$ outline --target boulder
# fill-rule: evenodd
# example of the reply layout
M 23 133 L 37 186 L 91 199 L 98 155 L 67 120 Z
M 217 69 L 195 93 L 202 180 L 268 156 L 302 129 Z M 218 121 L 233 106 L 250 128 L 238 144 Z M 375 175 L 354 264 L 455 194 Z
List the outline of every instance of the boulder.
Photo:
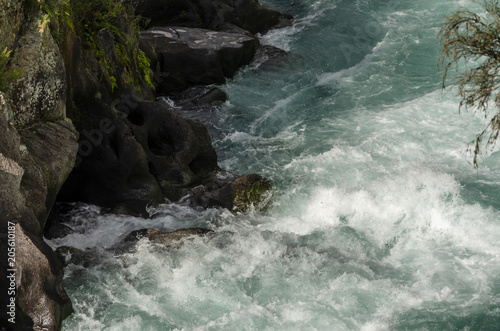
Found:
M 253 206 L 260 208 L 264 207 L 268 203 L 272 193 L 270 191 L 272 187 L 268 180 L 257 174 L 250 174 L 245 176 L 244 176 L 237 179 L 230 184 L 232 203 L 232 210 L 243 212 L 248 210 Z
M 211 144 L 211 140 L 206 127 L 198 121 L 184 118 L 160 102 L 139 102 L 136 108 L 128 109 L 127 119 L 137 141 L 143 147 L 148 159 L 149 169 L 160 185 L 164 196 L 171 200 L 177 200 L 186 193 L 183 190 L 201 183 L 219 169 L 217 163 L 217 156 Z
M 178 93 L 169 96 L 174 101 L 176 106 L 183 109 L 187 110 L 191 110 L 196 109 L 200 107 L 209 107 L 218 106 L 227 101 L 227 95 L 224 91 L 219 88 L 212 86 L 196 86 L 179 93 Z
M 0 248 L 1 289 L 3 293 L 12 288 L 11 283 L 7 277 L 10 273 L 7 269 L 15 269 L 15 279 L 16 329 L 35 329 L 58 330 L 63 319 L 72 312 L 71 303 L 62 286 L 63 270 L 53 251 L 42 239 L 42 230 L 49 208 L 50 202 L 57 192 L 67 173 L 68 168 L 76 153 L 76 134 L 69 129 L 70 123 L 62 125 L 55 123 L 41 123 L 41 133 L 28 138 L 24 134 L 20 135 L 8 121 L 9 107 L 0 92 L 0 167 L 0 234 Z M 15 247 L 15 264 L 7 265 L 7 247 Z M 0 325 L 11 325 L 6 319 L 9 315 L 0 316 Z M 12 296 L 2 295 L 0 300 L 3 306 Z M 9 239 L 14 239 L 15 246 L 10 245 Z M 44 158 L 39 159 L 42 153 L 46 153 Z
M 284 66 L 290 65 L 292 57 L 290 53 L 279 48 L 269 45 L 262 45 L 257 49 L 254 60 L 252 64 L 258 70 L 272 70 L 279 67 Z
M 233 30 L 235 26 L 248 31 L 254 34 L 259 33 L 264 34 L 271 29 L 290 25 L 293 18 L 289 15 L 278 12 L 265 7 L 255 0 L 131 0 L 138 14 L 150 20 L 150 24 L 154 26 L 177 26 L 203 28 L 220 31 L 227 30 Z
M 102 119 L 107 122 L 94 129 L 82 131 L 77 167 L 72 172 L 59 195 L 58 200 L 64 202 L 80 201 L 118 210 L 125 210 L 147 217 L 146 206 L 164 202 L 164 197 L 170 200 L 178 200 L 190 188 L 206 180 L 213 172 L 218 170 L 216 153 L 212 146 L 208 130 L 198 121 L 185 119 L 162 103 L 146 101 L 134 95 L 131 99 L 124 98 L 116 101 L 116 116 Z
M 164 201 L 160 186 L 151 173 L 147 155 L 140 143 L 136 139 L 133 132 L 129 126 L 126 119 L 109 116 L 101 119 L 100 125 L 92 129 L 81 130 L 81 135 L 76 165 L 62 188 L 57 201 L 66 202 L 84 202 L 110 208 L 116 208 L 120 206 L 125 206 L 134 212 L 147 217 L 146 206 L 150 204 L 156 204 Z
M 245 176 L 235 179 L 221 188 L 211 189 L 201 186 L 194 190 L 192 201 L 196 204 L 206 207 L 223 207 L 235 212 L 245 212 L 253 208 L 262 209 L 266 207 L 271 197 L 272 184 L 266 179 L 258 174 L 250 174 Z
M 141 33 L 141 47 L 152 64 L 153 68 L 157 67 L 156 80 L 158 85 L 156 92 L 166 94 L 177 91 L 181 91 L 191 86 L 197 85 L 220 84 L 224 83 L 226 78 L 233 77 L 238 69 L 242 66 L 250 63 L 254 56 L 258 43 L 258 39 L 242 34 L 219 32 L 195 28 L 164 27 L 166 28 L 154 28 Z
M 204 236 L 208 234 L 213 233 L 213 231 L 208 229 L 202 228 L 188 228 L 184 229 L 181 229 L 169 232 L 163 232 L 152 229 L 145 229 L 134 231 L 128 235 L 125 239 L 126 242 L 134 242 L 144 237 L 148 238 L 150 241 L 163 244 L 167 247 L 174 247 L 179 245 L 183 243 L 187 239 L 193 238 L 198 236 Z
M 66 266 L 70 264 L 79 265 L 88 268 L 97 265 L 102 259 L 101 254 L 95 250 L 90 249 L 82 250 L 73 247 L 67 246 L 61 246 L 56 249 L 55 253 L 63 265 Z
M 22 329 L 45 330 L 58 330 L 61 326 L 62 320 L 72 313 L 72 307 L 71 302 L 64 289 L 62 284 L 63 274 L 63 266 L 50 247 L 41 238 L 31 235 L 23 230 L 20 224 L 18 223 L 15 230 L 16 238 L 16 279 L 17 293 L 16 302 L 18 307 L 16 317 L 17 319 L 16 324 Z

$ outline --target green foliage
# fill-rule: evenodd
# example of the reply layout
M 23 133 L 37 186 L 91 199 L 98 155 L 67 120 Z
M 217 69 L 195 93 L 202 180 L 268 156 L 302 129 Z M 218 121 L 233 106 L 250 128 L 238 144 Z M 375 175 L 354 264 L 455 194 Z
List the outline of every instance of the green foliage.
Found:
M 0 91 L 5 91 L 9 84 L 16 79 L 21 75 L 21 70 L 14 70 L 10 67 L 9 63 L 10 55 L 12 51 L 6 48 L 2 51 L 0 51 Z
M 112 93 L 118 85 L 116 73 L 113 67 L 112 59 L 108 59 L 96 40 L 97 34 L 104 29 L 109 31 L 113 36 L 119 66 L 124 70 L 125 74 L 120 76 L 121 80 L 139 90 L 143 80 L 149 87 L 153 87 L 150 74 L 149 63 L 142 52 L 138 49 L 139 37 L 139 31 L 142 21 L 140 17 L 134 15 L 132 7 L 124 5 L 120 0 L 38 0 L 27 0 L 35 3 L 31 5 L 36 7 L 38 2 L 40 10 L 44 13 L 44 19 L 49 21 L 51 31 L 56 41 L 60 43 L 65 33 L 69 29 L 79 36 L 93 52 L 108 74 L 110 86 Z M 133 78 L 140 74 L 140 82 Z
M 456 13 L 449 17 L 441 29 L 440 36 L 443 47 L 443 52 L 438 64 L 443 69 L 443 89 L 451 67 L 455 67 L 456 74 L 451 84 L 458 87 L 458 93 L 461 97 L 460 108 L 474 108 L 484 113 L 485 118 L 491 116 L 491 118 L 485 129 L 477 135 L 475 139 L 469 144 L 469 150 L 473 155 L 473 164 L 477 169 L 478 163 L 478 157 L 481 153 L 483 140 L 487 137 L 486 148 L 490 151 L 494 150 L 500 131 L 500 75 L 500 9 L 498 0 L 483 1 L 476 1 L 484 11 L 481 15 L 464 8 L 459 9 Z M 488 109 L 493 100 L 495 114 L 491 115 Z
M 120 1 L 112 0 L 70 0 L 73 12 L 73 20 L 79 31 L 85 38 L 88 43 L 101 63 L 105 65 L 109 75 L 111 83 L 111 89 L 114 90 L 117 85 L 116 74 L 113 69 L 112 65 L 103 52 L 95 39 L 99 31 L 105 29 L 112 33 L 115 44 L 115 49 L 120 67 L 124 70 L 124 75 L 121 76 L 122 80 L 134 87 L 140 92 L 140 82 L 135 80 L 134 77 L 137 72 L 141 75 L 146 84 L 152 87 L 149 66 L 149 62 L 141 56 L 142 52 L 138 49 L 139 37 L 139 26 L 142 18 L 133 15 L 133 9 L 124 5 Z

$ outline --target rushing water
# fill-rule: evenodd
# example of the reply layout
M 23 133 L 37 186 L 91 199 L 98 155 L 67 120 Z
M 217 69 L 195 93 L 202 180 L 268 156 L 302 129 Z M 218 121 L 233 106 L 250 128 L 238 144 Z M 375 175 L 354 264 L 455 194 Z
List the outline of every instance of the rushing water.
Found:
M 50 243 L 54 246 L 68 245 L 91 250 L 96 260 L 87 267 L 71 265 L 66 268 L 65 284 L 76 311 L 64 324 L 64 330 L 500 330 L 500 165 L 498 152 L 483 159 L 477 172 L 465 153 L 466 145 L 483 126 L 486 120 L 469 113 L 458 114 L 458 101 L 454 91 L 440 91 L 441 77 L 435 66 L 441 48 L 436 37 L 445 15 L 470 2 L 449 0 L 269 0 L 275 8 L 293 14 L 297 19 L 295 26 L 270 32 L 261 42 L 284 48 L 293 54 L 289 63 L 266 71 L 250 65 L 224 87 L 230 100 L 214 115 L 212 133 L 222 168 L 242 174 L 257 172 L 271 179 L 274 185 L 273 205 L 267 211 L 235 214 L 219 209 L 200 211 L 172 203 L 151 211 L 154 215 L 151 220 L 112 215 L 101 215 L 95 206 L 79 206 L 73 210 L 72 225 L 78 233 Z M 132 251 L 110 253 L 106 248 L 119 241 L 132 230 L 147 227 L 168 230 L 201 225 L 215 230 L 216 235 L 192 240 L 180 247 L 165 248 L 142 238 Z

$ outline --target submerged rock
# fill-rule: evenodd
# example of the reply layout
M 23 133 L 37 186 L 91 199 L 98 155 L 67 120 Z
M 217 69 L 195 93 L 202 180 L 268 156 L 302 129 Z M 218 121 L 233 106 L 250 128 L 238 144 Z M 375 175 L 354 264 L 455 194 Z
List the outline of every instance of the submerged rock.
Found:
M 252 208 L 263 209 L 268 204 L 272 194 L 271 193 L 272 185 L 267 179 L 257 174 L 249 174 L 238 178 L 227 184 L 221 188 L 211 190 L 201 186 L 194 190 L 193 195 L 193 202 L 204 207 L 223 207 L 235 212 L 246 212 Z
M 271 193 L 270 191 L 272 187 L 268 180 L 257 174 L 251 174 L 238 178 L 230 184 L 231 190 L 231 196 L 233 205 L 232 208 L 233 211 L 239 211 L 243 212 L 248 210 L 253 206 L 260 208 L 264 207 L 269 200 Z
M 224 83 L 226 78 L 233 77 L 238 68 L 251 62 L 254 56 L 258 43 L 258 39 L 242 34 L 219 32 L 195 28 L 163 27 L 165 28 L 154 28 L 141 33 L 141 47 L 149 58 L 153 66 L 157 68 L 157 92 L 167 94 L 171 92 L 183 90 L 191 86 L 198 85 L 219 84 Z
M 262 45 L 257 49 L 254 60 L 252 66 L 258 67 L 258 70 L 272 70 L 275 68 L 282 66 L 289 65 L 291 61 L 291 53 L 276 47 L 268 45 Z
M 183 240 L 191 238 L 198 236 L 204 236 L 214 231 L 208 229 L 202 228 L 187 228 L 168 232 L 162 232 L 152 229 L 145 229 L 134 231 L 128 235 L 125 239 L 125 241 L 130 242 L 134 242 L 144 237 L 148 238 L 151 241 L 163 244 L 167 247 L 176 246 L 182 244 Z
M 89 249 L 83 250 L 68 246 L 59 246 L 55 251 L 57 256 L 64 265 L 64 266 L 68 266 L 69 264 L 80 265 L 86 268 L 96 265 L 101 261 L 101 256 L 94 250 Z

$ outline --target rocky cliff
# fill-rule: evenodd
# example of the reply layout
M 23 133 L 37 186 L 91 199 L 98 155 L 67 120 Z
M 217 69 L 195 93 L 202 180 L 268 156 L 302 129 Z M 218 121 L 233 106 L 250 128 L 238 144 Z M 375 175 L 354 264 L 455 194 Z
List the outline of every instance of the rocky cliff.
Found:
M 43 235 L 53 224 L 49 214 L 55 201 L 82 201 L 108 208 L 112 211 L 147 216 L 146 206 L 170 200 L 175 201 L 190 193 L 191 204 L 206 207 L 216 205 L 241 211 L 251 202 L 247 198 L 261 199 L 263 193 L 254 194 L 255 187 L 270 187 L 263 178 L 256 176 L 234 181 L 236 176 L 220 172 L 207 128 L 199 121 L 182 117 L 178 111 L 156 100 L 156 95 L 170 95 L 185 107 L 208 108 L 226 99 L 224 93 L 216 88 L 200 88 L 195 86 L 221 83 L 235 74 L 238 68 L 251 62 L 260 46 L 254 33 L 263 33 L 274 27 L 289 24 L 291 17 L 264 7 L 254 0 L 225 1 L 191 0 L 142 0 L 130 3 L 131 8 L 112 0 L 0 0 L 0 232 L 2 283 L 2 308 L 16 301 L 11 314 L 0 314 L 0 325 L 14 329 L 57 330 L 66 316 L 72 312 L 71 303 L 62 286 L 63 266 L 50 247 L 44 242 Z M 148 20 L 142 20 L 131 14 L 134 8 Z

